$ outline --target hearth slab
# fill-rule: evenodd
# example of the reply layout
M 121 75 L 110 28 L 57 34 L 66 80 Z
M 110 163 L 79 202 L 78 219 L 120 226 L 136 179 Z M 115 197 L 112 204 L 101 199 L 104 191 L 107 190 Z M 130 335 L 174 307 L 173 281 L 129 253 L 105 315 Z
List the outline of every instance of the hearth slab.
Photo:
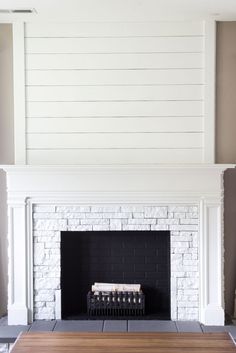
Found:
M 181 321 L 177 321 L 176 324 L 178 333 L 179 332 L 202 332 L 202 329 L 200 324 L 198 323 L 200 322 L 195 322 Z
M 53 331 L 56 324 L 56 321 L 54 320 L 49 321 L 45 320 L 38 320 L 33 322 L 29 330 L 30 332 L 45 331 Z
M 55 326 L 54 331 L 62 332 L 64 331 L 66 332 L 71 331 L 90 332 L 102 332 L 103 328 L 103 322 L 102 320 L 98 320 L 94 321 L 90 320 L 86 321 L 87 320 L 73 320 L 75 321 L 69 320 L 71 321 L 57 321 L 57 322 Z
M 202 327 L 202 331 L 207 333 L 222 332 L 229 332 L 235 340 L 236 338 L 236 326 L 231 325 L 223 326 L 207 326 L 201 325 Z
M 235 341 L 236 339 L 236 326 L 229 325 L 231 326 L 225 326 L 226 331 L 230 333 L 234 339 Z
M 127 332 L 127 320 L 106 320 L 104 321 L 103 332 Z
M 7 316 L 3 316 L 5 317 L 1 317 L 0 320 L 0 326 L 4 325 L 8 325 L 8 321 Z
M 171 321 L 157 320 L 151 320 L 153 321 L 147 320 L 131 320 L 133 321 L 128 321 L 128 332 L 177 332 L 177 328 L 175 322 Z
M 22 325 L 6 326 L 1 325 L 0 328 L 0 343 L 13 343 L 21 332 L 26 332 L 29 330 L 30 326 L 28 325 L 26 326 Z
M 202 327 L 203 332 L 210 333 L 227 331 L 225 327 L 226 326 L 207 326 L 201 325 Z

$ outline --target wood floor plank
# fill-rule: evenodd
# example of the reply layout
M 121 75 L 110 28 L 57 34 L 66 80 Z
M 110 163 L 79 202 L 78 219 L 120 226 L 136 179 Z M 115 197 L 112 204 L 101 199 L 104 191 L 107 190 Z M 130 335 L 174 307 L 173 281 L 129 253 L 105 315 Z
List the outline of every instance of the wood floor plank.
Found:
M 111 347 L 108 351 L 102 347 L 97 347 L 96 349 L 92 349 L 89 347 L 85 348 L 75 347 L 71 347 L 67 348 L 65 347 L 62 349 L 58 347 L 53 347 L 50 351 L 50 353 L 63 352 L 63 353 L 67 352 L 72 353 L 76 352 L 85 353 L 101 353 L 105 352 L 124 353 L 142 353 L 146 352 L 155 353 L 179 353 L 183 352 L 188 353 L 190 352 L 190 348 L 182 349 L 184 348 L 166 348 L 158 347 L 145 350 L 142 348 L 135 349 L 135 348 L 126 349 L 125 352 L 122 347 L 117 347 L 115 348 Z M 224 348 L 219 349 L 219 348 L 215 349 L 205 347 L 203 348 L 191 348 L 191 352 L 196 353 L 227 353 L 227 352 L 231 353 L 235 353 L 235 348 L 228 349 Z M 13 352 L 21 353 L 26 352 L 24 353 L 33 352 L 31 347 L 17 347 L 15 346 L 12 351 Z M 45 353 L 49 351 L 39 346 L 35 352 L 40 353 Z
M 56 340 L 61 347 L 79 346 L 80 347 L 93 347 L 95 344 L 95 347 L 125 347 L 123 348 L 138 347 L 149 348 L 158 346 L 159 347 L 176 347 L 180 348 L 191 347 L 207 347 L 211 348 L 224 347 L 232 347 L 232 342 L 229 340 L 218 340 L 220 339 L 205 341 L 207 340 L 195 339 L 174 339 L 169 341 L 165 338 L 161 339 L 150 338 L 152 339 L 146 339 L 142 338 L 136 339 L 125 339 L 121 338 L 117 339 L 113 338 L 101 340 L 94 339 L 91 343 L 91 338 L 83 339 L 74 339 L 68 338 Z M 47 340 L 41 342 L 40 338 L 29 343 L 34 347 L 40 346 L 45 347 L 50 347 L 55 345 L 55 339 Z
M 210 339 L 214 340 L 216 338 L 228 340 L 229 338 L 228 333 L 223 331 L 218 333 L 193 333 L 195 332 L 189 333 L 184 333 L 186 332 L 175 334 L 177 333 L 171 333 L 167 332 L 157 333 L 144 332 L 139 333 L 131 332 L 126 335 L 126 334 L 120 332 L 112 333 L 105 332 L 101 334 L 97 332 L 93 333 L 85 332 L 53 332 L 53 334 L 50 332 L 44 332 L 44 338 L 48 339 L 53 338 L 77 337 L 87 338 L 102 339 L 112 337 L 129 339 L 130 337 L 137 338 L 141 337 L 146 338 L 162 338 L 164 337 L 172 339 L 172 338 L 179 339 L 185 338 L 189 339 L 193 337 L 194 338 L 199 338 L 208 340 Z M 42 338 L 42 332 L 31 332 L 30 335 L 22 335 L 21 339 L 27 339 Z
M 38 353 L 72 353 L 76 352 L 85 353 L 102 353 L 106 352 L 119 353 L 185 353 L 189 352 L 198 353 L 227 353 L 236 352 L 236 348 L 228 333 L 158 333 L 101 333 L 57 332 L 47 332 L 42 333 L 36 332 L 29 332 L 21 335 L 13 348 L 12 353 L 27 353 L 31 352 Z

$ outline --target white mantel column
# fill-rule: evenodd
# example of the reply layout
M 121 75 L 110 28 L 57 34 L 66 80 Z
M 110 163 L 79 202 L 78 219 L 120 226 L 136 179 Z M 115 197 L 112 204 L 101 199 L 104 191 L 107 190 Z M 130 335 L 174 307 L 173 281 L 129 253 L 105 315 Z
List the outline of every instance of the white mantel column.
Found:
M 8 324 L 12 325 L 23 324 L 27 325 L 29 321 L 28 304 L 28 294 L 27 290 L 28 286 L 27 263 L 28 248 L 27 239 L 27 230 L 26 213 L 27 209 L 26 198 L 14 200 L 9 200 L 8 211 L 9 248 L 8 252 L 9 258 L 9 274 L 8 293 L 9 291 L 8 300 Z
M 223 221 L 223 212 L 221 200 L 204 200 L 202 203 L 201 216 L 200 218 L 202 222 L 200 252 L 201 256 L 200 263 L 201 293 L 201 297 L 202 303 L 200 303 L 200 321 L 206 325 L 224 325 L 225 316 L 224 313 L 224 305 L 223 290 L 224 286 L 223 279 L 223 263 L 224 259 L 223 236 L 223 231 L 222 227 Z

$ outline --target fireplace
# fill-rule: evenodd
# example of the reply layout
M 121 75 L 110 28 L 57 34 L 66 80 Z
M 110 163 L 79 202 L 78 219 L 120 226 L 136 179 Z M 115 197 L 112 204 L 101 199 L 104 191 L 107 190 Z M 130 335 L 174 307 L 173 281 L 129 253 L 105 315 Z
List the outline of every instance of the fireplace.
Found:
M 34 319 L 61 319 L 61 265 L 60 251 L 62 245 L 61 238 L 65 232 L 86 232 L 93 237 L 93 233 L 98 231 L 106 233 L 142 231 L 146 234 L 145 241 L 147 242 L 150 233 L 159 231 L 170 233 L 170 277 L 170 298 L 171 320 L 197 320 L 199 315 L 199 207 L 195 204 L 184 205 L 166 204 L 159 205 L 129 204 L 59 205 L 34 204 L 32 208 L 33 224 L 33 269 L 34 277 L 33 290 Z M 75 271 L 71 269 L 71 273 L 73 276 Z M 165 317 L 169 316 L 166 309 Z M 94 281 L 99 280 L 94 277 Z
M 91 289 L 91 285 L 96 282 L 140 284 L 145 296 L 145 311 L 146 317 L 150 317 L 170 319 L 170 231 L 91 231 L 89 232 L 61 232 L 61 313 L 63 319 L 71 319 L 87 317 L 87 294 Z
M 147 231 L 148 234 L 157 231 L 170 231 L 170 316 L 172 320 L 198 320 L 204 324 L 219 325 L 224 324 L 224 300 L 223 263 L 222 194 L 223 190 L 222 175 L 228 165 L 165 165 L 143 166 L 130 166 L 7 166 L 3 167 L 7 173 L 9 228 L 9 295 L 8 316 L 10 324 L 26 324 L 34 319 L 53 319 L 61 317 L 61 259 L 60 255 L 61 243 L 61 232 L 92 232 Z

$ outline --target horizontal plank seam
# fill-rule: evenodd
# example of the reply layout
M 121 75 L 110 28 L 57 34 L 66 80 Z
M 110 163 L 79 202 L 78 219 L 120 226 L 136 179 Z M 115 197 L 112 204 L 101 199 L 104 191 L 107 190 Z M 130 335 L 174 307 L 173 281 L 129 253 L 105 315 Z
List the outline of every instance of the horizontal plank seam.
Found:
M 183 67 L 163 68 L 131 68 L 105 68 L 80 68 L 62 68 L 56 69 L 52 68 L 34 69 L 27 69 L 26 71 L 72 71 L 163 71 L 182 70 L 186 70 L 184 71 L 193 70 L 202 70 L 205 68 L 201 66 L 202 67 L 193 67 L 187 68 Z
M 71 54 L 69 55 L 78 54 L 88 55 L 93 54 L 161 54 L 159 53 L 168 54 L 173 54 L 180 53 L 182 54 L 187 53 L 185 54 L 192 53 L 197 53 L 202 54 L 205 52 L 203 51 L 159 51 L 143 51 L 139 52 L 133 51 L 129 52 L 124 51 L 120 51 L 100 52 L 45 52 L 27 51 L 27 47 L 25 53 L 26 54 L 35 54 L 40 55 L 38 54 L 44 55 L 42 54 L 53 55 L 60 55 Z
M 48 101 L 42 100 L 27 100 L 27 102 L 32 103 L 51 103 L 49 102 L 58 103 L 66 103 L 68 102 L 73 103 L 88 102 L 92 103 L 109 102 L 109 103 L 116 102 L 202 102 L 205 100 L 201 99 L 118 99 L 116 100 L 112 99 L 110 100 L 46 100 Z
M 83 148 L 77 148 L 79 147 L 73 148 L 65 148 L 67 147 L 61 148 L 33 148 L 27 147 L 27 150 L 68 150 L 181 150 L 185 151 L 192 150 L 201 150 L 204 148 L 202 147 L 193 147 L 179 148 L 175 147 L 171 148 L 148 148 L 144 147 L 142 148 L 138 147 L 136 148 L 132 148 L 126 147 L 128 148 L 122 148 L 118 147 L 116 148 L 112 147 L 102 148 L 87 148 L 89 147 Z
M 192 84 L 184 83 L 179 84 L 173 83 L 169 83 L 171 84 L 46 84 L 42 85 L 36 84 L 26 84 L 25 87 L 132 87 L 155 86 L 176 86 L 174 85 L 182 86 L 186 86 L 190 85 L 195 86 L 205 86 L 205 84 L 203 83 L 190 83 Z
M 56 53 L 38 52 L 26 52 L 26 57 L 32 55 L 32 56 L 37 55 L 41 56 L 42 55 L 78 55 L 76 56 L 83 55 L 104 55 L 102 54 L 111 55 L 119 54 L 124 55 L 133 55 L 137 54 L 137 53 L 141 55 L 158 54 L 158 55 L 165 54 L 177 55 L 180 54 L 180 55 L 185 54 L 204 54 L 204 51 L 160 51 L 156 52 L 121 52 L 117 53 L 111 52 L 87 52 L 60 52 Z
M 34 39 L 76 39 L 74 38 L 83 39 L 90 39 L 108 38 L 106 39 L 113 38 L 111 39 L 120 38 L 186 38 L 184 37 L 191 38 L 205 38 L 204 34 L 189 34 L 184 35 L 130 35 L 116 36 L 117 35 L 110 36 L 88 36 L 90 35 L 84 36 L 78 36 L 80 35 L 72 36 L 56 36 L 52 35 L 48 36 L 35 36 L 25 35 L 24 38 L 27 39 L 27 38 Z
M 129 118 L 133 119 L 138 118 L 173 118 L 185 118 L 185 117 L 189 118 L 189 117 L 193 118 L 197 117 L 201 118 L 205 116 L 203 115 L 191 115 L 193 116 L 186 115 L 176 116 L 170 115 L 162 116 L 164 115 L 156 116 L 151 116 L 147 115 L 139 116 L 138 115 L 134 116 L 127 116 L 123 115 L 119 116 L 104 116 L 100 115 L 102 116 L 86 116 L 70 117 L 66 116 L 62 117 L 63 116 L 58 117 L 52 116 L 54 117 L 47 116 L 49 117 L 41 116 L 33 116 L 35 117 L 26 116 L 26 119 L 72 119 L 87 118 L 85 119 L 94 118 L 98 119 L 101 118 L 108 118 L 106 119 L 113 118 Z
M 99 135 L 110 134 L 120 134 L 118 135 L 127 134 L 137 134 L 141 135 L 146 134 L 156 134 L 154 135 L 160 134 L 158 135 L 165 134 L 200 134 L 204 132 L 205 131 L 198 130 L 200 131 L 160 131 L 162 132 L 156 131 L 158 132 L 152 131 L 144 131 L 138 132 L 140 131 L 134 131 L 110 132 L 85 132 L 86 131 L 82 132 L 26 132 L 27 135 L 82 135 L 82 134 L 86 135 L 95 134 Z
M 93 119 L 118 119 L 116 120 L 123 119 L 147 119 L 145 118 L 160 119 L 173 118 L 177 119 L 186 118 L 201 118 L 205 116 L 192 116 L 188 115 L 190 116 L 90 116 L 66 117 L 26 117 L 26 119 L 69 119 Z

